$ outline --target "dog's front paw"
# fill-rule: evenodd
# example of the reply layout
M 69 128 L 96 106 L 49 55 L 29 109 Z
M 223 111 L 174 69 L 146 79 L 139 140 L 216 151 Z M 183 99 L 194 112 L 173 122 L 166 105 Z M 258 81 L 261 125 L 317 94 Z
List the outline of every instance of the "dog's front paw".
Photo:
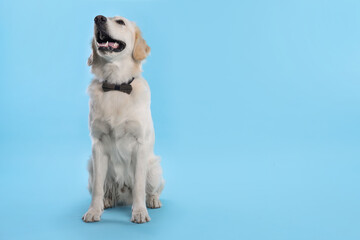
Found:
M 101 218 L 102 211 L 101 209 L 97 209 L 90 207 L 88 211 L 86 212 L 82 218 L 84 222 L 96 222 L 100 221 L 100 216 Z
M 131 221 L 135 223 L 142 223 L 149 222 L 151 220 L 148 213 L 147 209 L 145 208 L 136 209 L 134 208 L 132 212 L 132 216 Z

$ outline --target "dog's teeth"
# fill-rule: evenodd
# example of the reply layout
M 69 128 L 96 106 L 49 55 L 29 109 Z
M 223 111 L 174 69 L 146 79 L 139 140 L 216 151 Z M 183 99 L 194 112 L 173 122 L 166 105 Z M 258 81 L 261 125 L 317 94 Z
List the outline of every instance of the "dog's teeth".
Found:
M 105 47 L 108 47 L 108 40 L 105 45 Z
M 114 48 L 116 48 L 120 45 L 119 44 L 115 42 L 113 45 Z

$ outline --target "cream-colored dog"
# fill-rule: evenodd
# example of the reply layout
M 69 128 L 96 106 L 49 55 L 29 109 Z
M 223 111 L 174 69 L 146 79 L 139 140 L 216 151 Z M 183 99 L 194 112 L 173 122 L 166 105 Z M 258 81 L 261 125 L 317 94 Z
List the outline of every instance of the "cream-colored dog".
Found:
M 139 28 L 132 22 L 122 17 L 105 17 L 100 15 L 95 18 L 94 37 L 92 43 L 92 54 L 88 60 L 88 65 L 92 67 L 92 71 L 95 76 L 88 89 L 90 97 L 90 111 L 89 120 L 92 142 L 92 156 L 89 162 L 89 189 L 92 195 L 91 205 L 83 217 L 84 222 L 99 221 L 104 208 L 108 208 L 117 205 L 132 204 L 132 215 L 131 222 L 142 223 L 150 221 L 147 208 L 158 208 L 162 206 L 159 197 L 164 185 L 159 157 L 155 156 L 153 150 L 155 138 L 150 106 L 150 90 L 148 84 L 141 74 L 141 63 L 150 52 L 150 48 L 142 37 Z

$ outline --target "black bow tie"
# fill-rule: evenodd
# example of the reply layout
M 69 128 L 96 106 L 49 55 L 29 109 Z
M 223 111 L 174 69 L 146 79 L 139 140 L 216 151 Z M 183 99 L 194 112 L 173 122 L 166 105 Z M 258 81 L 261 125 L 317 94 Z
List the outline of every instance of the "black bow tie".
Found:
M 106 92 L 114 90 L 123 92 L 129 94 L 132 92 L 132 88 L 131 84 L 135 78 L 134 77 L 127 82 L 128 83 L 123 83 L 119 85 L 117 84 L 113 84 L 109 83 L 106 81 L 103 82 L 102 87 L 103 91 Z

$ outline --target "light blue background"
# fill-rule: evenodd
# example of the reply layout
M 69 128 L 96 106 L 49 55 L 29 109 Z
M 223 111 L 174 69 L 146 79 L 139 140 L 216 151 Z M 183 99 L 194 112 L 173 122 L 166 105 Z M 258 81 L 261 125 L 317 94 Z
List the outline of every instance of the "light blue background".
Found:
M 260 239 L 345 240 L 360 239 L 360 110 L 360 1 L 327 1 L 323 0 L 295 1 L 120 1 L 2 1 L 0 3 L 0 142 L 0 239 Z M 92 152 L 87 123 L 88 103 L 86 88 L 92 77 L 86 63 L 89 54 L 94 18 L 97 14 L 122 15 L 137 22 L 153 51 L 144 66 L 144 74 L 152 90 L 152 110 L 156 133 L 156 153 L 161 156 L 167 184 L 162 196 L 163 208 L 149 211 L 152 219 L 148 224 L 139 225 L 130 223 L 130 207 L 106 210 L 100 223 L 86 224 L 80 220 L 90 204 L 90 196 L 87 191 L 87 160 Z

